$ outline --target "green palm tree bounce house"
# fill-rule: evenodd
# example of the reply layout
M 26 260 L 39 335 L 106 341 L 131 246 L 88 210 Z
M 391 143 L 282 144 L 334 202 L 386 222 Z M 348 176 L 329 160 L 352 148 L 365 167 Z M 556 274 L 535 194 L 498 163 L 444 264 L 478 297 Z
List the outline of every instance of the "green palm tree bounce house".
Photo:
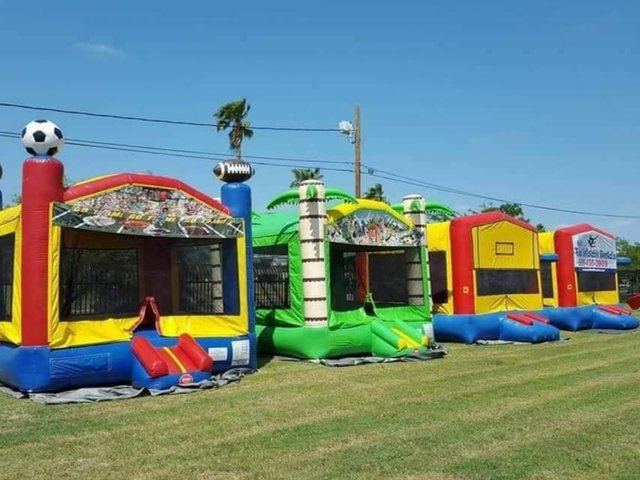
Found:
M 349 356 L 397 357 L 429 353 L 433 345 L 431 305 L 429 292 L 428 257 L 424 246 L 425 200 L 417 195 L 404 197 L 402 215 L 383 202 L 355 198 L 339 190 L 326 188 L 320 180 L 302 181 L 299 188 L 282 193 L 268 205 L 268 211 L 286 205 L 298 205 L 298 211 L 255 213 L 252 224 L 253 234 L 257 332 L 260 351 L 308 359 L 328 359 Z M 341 201 L 327 212 L 326 201 Z

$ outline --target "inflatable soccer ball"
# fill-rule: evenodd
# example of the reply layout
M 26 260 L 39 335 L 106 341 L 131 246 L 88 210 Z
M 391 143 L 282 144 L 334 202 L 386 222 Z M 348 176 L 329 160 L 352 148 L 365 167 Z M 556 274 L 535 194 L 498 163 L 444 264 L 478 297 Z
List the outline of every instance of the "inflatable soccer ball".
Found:
M 46 120 L 35 120 L 26 125 L 21 134 L 21 139 L 27 152 L 32 155 L 47 156 L 53 156 L 59 153 L 62 149 L 64 144 L 62 131 L 53 122 Z

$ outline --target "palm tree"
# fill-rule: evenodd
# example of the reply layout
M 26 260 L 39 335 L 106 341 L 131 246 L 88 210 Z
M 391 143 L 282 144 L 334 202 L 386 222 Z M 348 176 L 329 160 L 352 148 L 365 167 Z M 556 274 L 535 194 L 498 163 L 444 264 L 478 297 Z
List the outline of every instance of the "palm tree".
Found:
M 229 135 L 229 142 L 230 148 L 236 155 L 239 160 L 241 157 L 241 149 L 242 143 L 245 138 L 252 138 L 254 132 L 251 128 L 250 123 L 246 118 L 250 110 L 250 106 L 245 99 L 230 102 L 222 106 L 213 114 L 216 119 L 216 131 L 224 131 L 230 128 Z
M 291 169 L 295 179 L 290 182 L 290 188 L 298 187 L 302 181 L 314 179 L 319 180 L 323 178 L 319 168 L 312 169 Z
M 376 183 L 374 186 L 369 188 L 367 192 L 365 192 L 364 198 L 374 200 L 380 201 L 385 203 L 389 203 L 384 193 L 382 184 Z

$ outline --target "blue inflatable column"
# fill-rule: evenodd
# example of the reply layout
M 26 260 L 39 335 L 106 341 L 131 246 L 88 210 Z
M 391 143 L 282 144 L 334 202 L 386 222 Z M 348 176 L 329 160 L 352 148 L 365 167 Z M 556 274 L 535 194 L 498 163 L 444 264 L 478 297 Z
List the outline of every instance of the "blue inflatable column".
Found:
M 251 188 L 247 185 L 243 183 L 229 183 L 222 186 L 221 191 L 221 197 L 222 203 L 230 209 L 234 217 L 243 219 L 245 226 L 246 269 L 247 295 L 249 330 L 252 335 L 255 331 L 255 312 L 254 289 L 253 255 L 252 250 L 252 215 Z

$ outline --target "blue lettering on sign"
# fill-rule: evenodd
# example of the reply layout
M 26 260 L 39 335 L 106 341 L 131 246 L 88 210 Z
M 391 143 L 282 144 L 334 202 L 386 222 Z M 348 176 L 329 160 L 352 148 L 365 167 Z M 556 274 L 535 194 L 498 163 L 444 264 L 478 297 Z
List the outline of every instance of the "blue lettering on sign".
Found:
M 608 259 L 613 260 L 617 258 L 615 253 L 611 251 L 600 250 L 592 249 L 581 247 L 574 248 L 574 253 L 577 257 L 584 258 L 597 258 Z

